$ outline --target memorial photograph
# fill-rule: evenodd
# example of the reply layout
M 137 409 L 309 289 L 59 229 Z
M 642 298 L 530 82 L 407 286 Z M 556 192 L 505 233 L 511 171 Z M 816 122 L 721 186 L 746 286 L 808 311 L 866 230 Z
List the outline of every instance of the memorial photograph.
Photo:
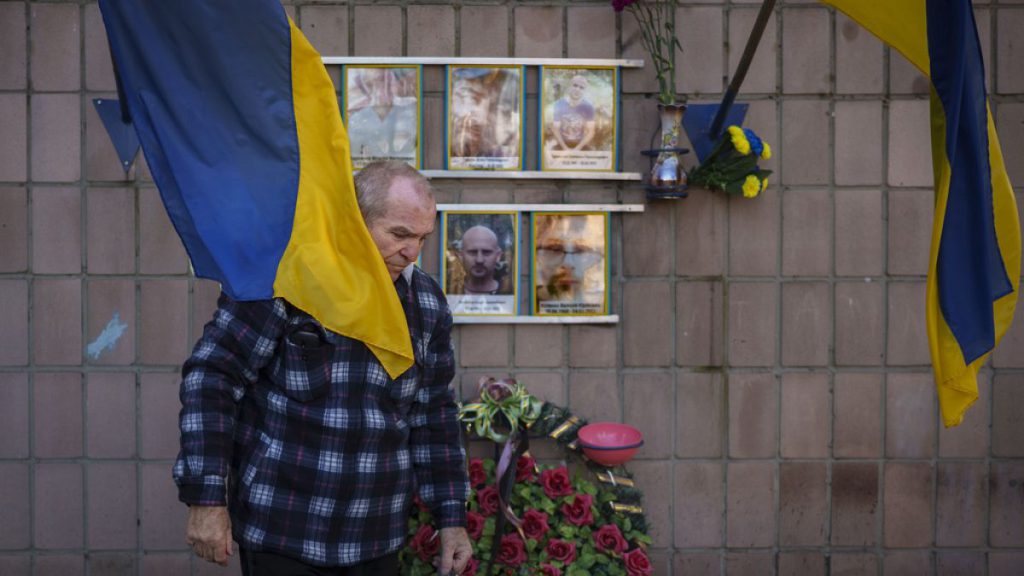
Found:
M 344 68 L 344 107 L 346 124 L 349 134 L 353 168 L 358 170 L 371 162 L 379 160 L 402 160 L 416 168 L 420 168 L 420 66 L 349 65 Z
M 542 115 L 540 123 L 542 170 L 563 171 L 575 170 L 598 171 L 612 171 L 616 169 L 618 110 L 617 72 L 615 68 L 589 68 L 554 66 L 543 66 L 540 73 L 541 85 L 540 95 Z
M 537 315 L 603 315 L 608 313 L 609 287 L 608 234 L 610 223 L 608 213 L 548 213 L 538 212 L 533 214 L 531 235 L 534 253 L 532 274 L 533 284 L 533 313 Z
M 452 170 L 523 170 L 523 105 L 524 75 L 523 68 L 518 66 L 495 67 L 451 66 L 448 70 L 446 105 L 446 168 Z
M 515 315 L 517 310 L 518 272 L 519 212 L 493 212 L 449 211 L 442 214 L 443 253 L 441 263 L 444 288 L 452 313 L 458 315 Z

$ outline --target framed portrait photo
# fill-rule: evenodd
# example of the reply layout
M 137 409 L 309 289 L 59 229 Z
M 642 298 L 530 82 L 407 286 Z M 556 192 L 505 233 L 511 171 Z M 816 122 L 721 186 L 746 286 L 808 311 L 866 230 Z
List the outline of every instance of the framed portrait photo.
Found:
M 363 65 L 348 65 L 343 68 L 344 96 L 344 115 L 350 140 L 353 168 L 357 170 L 376 160 L 402 160 L 416 168 L 421 168 L 421 66 Z
M 519 241 L 519 212 L 448 211 L 442 214 L 442 237 L 441 272 L 444 288 L 452 313 L 456 315 L 513 315 L 517 314 L 519 265 L 518 251 Z
M 448 66 L 446 92 L 445 166 L 450 170 L 523 170 L 524 161 L 523 131 L 525 115 L 524 108 L 525 73 L 523 66 Z
M 531 295 L 534 315 L 604 315 L 608 313 L 610 281 L 609 250 L 610 215 L 605 212 L 535 212 L 532 216 L 531 244 L 533 263 L 531 274 L 533 291 Z
M 542 66 L 540 70 L 540 99 L 539 130 L 541 145 L 539 149 L 541 169 L 563 171 L 583 170 L 590 171 L 616 171 L 619 131 L 618 69 L 613 67 L 584 67 Z

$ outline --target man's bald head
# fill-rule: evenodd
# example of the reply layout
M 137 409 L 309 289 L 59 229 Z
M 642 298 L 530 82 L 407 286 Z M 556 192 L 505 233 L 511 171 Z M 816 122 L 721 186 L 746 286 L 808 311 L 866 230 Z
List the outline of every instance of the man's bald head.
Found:
M 497 236 L 489 227 L 477 225 L 467 229 L 462 236 L 460 250 L 460 255 L 466 274 L 466 285 L 467 289 L 475 292 L 480 291 L 489 291 L 497 288 L 498 283 L 493 274 L 502 255 Z
M 498 237 L 490 228 L 481 225 L 477 225 L 466 230 L 462 237 L 463 247 L 467 239 L 472 243 L 487 243 L 493 245 L 494 249 L 498 247 Z

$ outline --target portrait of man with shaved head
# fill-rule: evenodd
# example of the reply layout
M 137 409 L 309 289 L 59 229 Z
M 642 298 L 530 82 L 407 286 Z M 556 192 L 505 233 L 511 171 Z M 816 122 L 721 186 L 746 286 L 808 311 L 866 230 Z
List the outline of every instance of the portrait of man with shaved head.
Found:
M 507 315 L 516 313 L 516 279 L 518 267 L 516 260 L 516 246 L 518 242 L 518 215 L 514 213 L 491 213 L 451 212 L 444 215 L 445 253 L 442 266 L 449 306 L 455 314 L 484 315 Z

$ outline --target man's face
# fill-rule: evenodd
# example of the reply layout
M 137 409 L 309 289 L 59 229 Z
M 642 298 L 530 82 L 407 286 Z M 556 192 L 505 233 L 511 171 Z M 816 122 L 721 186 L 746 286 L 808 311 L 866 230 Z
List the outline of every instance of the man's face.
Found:
M 374 242 L 384 260 L 392 280 L 396 280 L 399 274 L 410 264 L 415 262 L 426 238 L 433 232 L 436 213 L 435 203 L 418 191 L 411 180 L 399 177 L 393 180 L 389 189 L 385 214 L 367 225 Z
M 550 229 L 538 236 L 536 249 L 538 281 L 553 293 L 569 297 L 582 296 L 575 291 L 582 286 L 587 272 L 603 258 L 603 247 L 594 245 L 586 227 L 584 217 L 563 217 L 558 219 Z
M 461 258 L 467 274 L 478 280 L 491 279 L 502 254 L 494 234 L 480 227 L 475 227 L 467 231 L 462 238 L 461 249 Z
M 580 77 L 576 77 L 572 79 L 570 86 L 569 95 L 571 100 L 576 101 L 580 100 L 586 90 L 587 86 L 586 80 Z
M 489 112 L 491 95 L 481 86 L 471 80 L 467 80 L 455 88 L 454 106 L 456 113 L 461 116 L 468 117 L 474 121 L 480 123 L 487 123 Z
M 366 69 L 362 71 L 364 84 L 371 97 L 376 100 L 380 98 L 385 93 L 386 71 L 382 69 Z
M 481 88 L 470 81 L 466 81 L 456 88 L 454 98 L 454 122 L 455 142 L 454 149 L 459 156 L 475 155 L 482 142 L 485 126 L 492 120 L 489 116 L 490 102 L 489 95 Z

